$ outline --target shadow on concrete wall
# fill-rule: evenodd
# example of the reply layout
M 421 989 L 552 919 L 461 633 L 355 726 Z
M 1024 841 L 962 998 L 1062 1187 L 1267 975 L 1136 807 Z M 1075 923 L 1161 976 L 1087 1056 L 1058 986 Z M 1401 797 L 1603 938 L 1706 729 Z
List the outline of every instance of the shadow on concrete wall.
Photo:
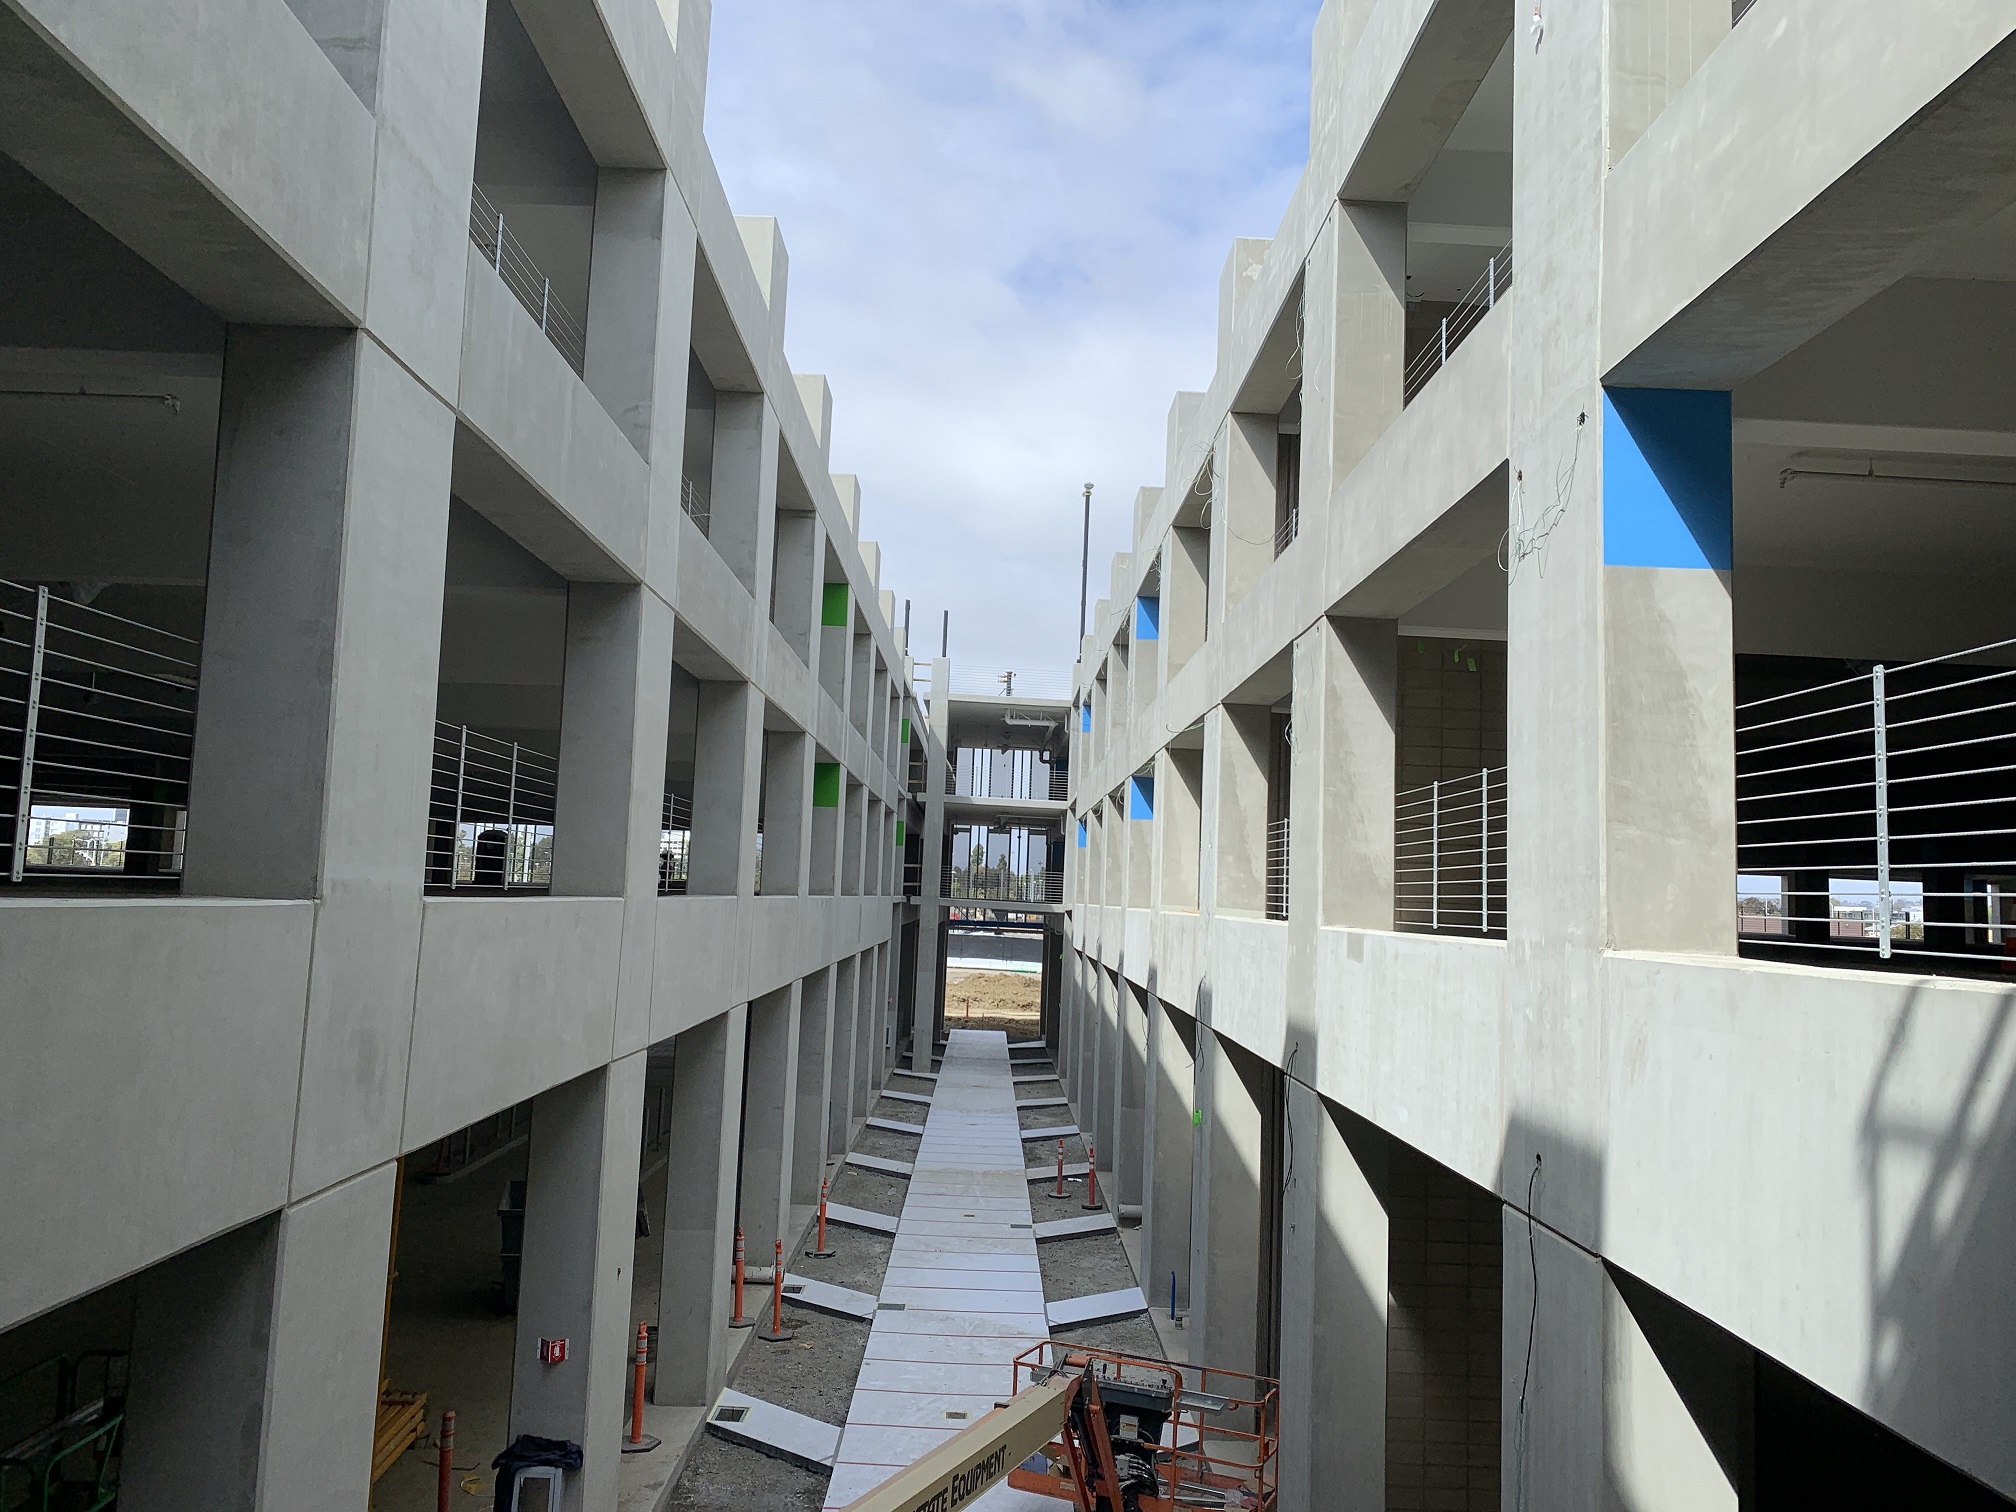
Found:
M 1871 1312 L 1864 1398 L 1875 1415 L 1915 1441 L 1991 1484 L 2016 1489 L 2016 1310 L 2010 1294 L 2016 1271 L 2016 991 L 2002 993 L 1988 1013 L 1968 1014 L 1963 1001 L 1931 1002 L 1924 984 L 1911 988 L 1871 1085 L 1861 1135 L 1868 1240 L 1865 1255 Z M 1964 1076 L 1952 1080 L 1954 1036 L 1966 1035 Z

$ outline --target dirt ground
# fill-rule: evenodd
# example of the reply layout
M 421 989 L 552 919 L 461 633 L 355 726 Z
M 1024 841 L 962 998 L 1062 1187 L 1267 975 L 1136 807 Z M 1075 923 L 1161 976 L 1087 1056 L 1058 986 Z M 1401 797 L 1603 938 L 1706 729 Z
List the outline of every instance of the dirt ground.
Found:
M 1010 1041 L 1036 1038 L 1040 1030 L 1041 978 L 1035 974 L 991 972 L 948 967 L 944 1017 L 948 1029 L 997 1029 L 1005 1032 Z

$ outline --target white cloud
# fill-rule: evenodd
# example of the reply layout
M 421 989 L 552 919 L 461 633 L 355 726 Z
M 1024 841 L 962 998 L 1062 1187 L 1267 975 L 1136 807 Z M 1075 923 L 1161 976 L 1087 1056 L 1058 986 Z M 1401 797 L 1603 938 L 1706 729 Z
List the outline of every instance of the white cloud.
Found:
M 862 475 L 865 533 L 884 547 L 883 585 L 915 603 L 915 649 L 934 655 L 940 611 L 952 609 L 952 656 L 961 665 L 1065 668 L 1074 657 L 1081 483 L 1096 482 L 1091 597 L 1102 596 L 1112 552 L 1126 548 L 1136 488 L 1161 481 L 1166 413 L 1174 390 L 1206 385 L 1214 362 L 1217 276 L 1232 237 L 1273 232 L 1306 154 L 1308 35 L 1318 0 L 716 0 L 707 134 L 737 212 L 778 216 L 792 257 L 786 347 L 797 370 L 827 373 L 835 392 L 834 468 Z

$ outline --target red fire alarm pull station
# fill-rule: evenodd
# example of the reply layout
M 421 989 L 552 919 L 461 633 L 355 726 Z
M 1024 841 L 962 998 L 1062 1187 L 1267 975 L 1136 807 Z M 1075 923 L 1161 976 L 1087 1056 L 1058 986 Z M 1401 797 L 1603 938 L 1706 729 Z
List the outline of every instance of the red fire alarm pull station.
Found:
M 565 1338 L 542 1338 L 539 1342 L 539 1357 L 542 1364 L 555 1365 L 562 1363 L 566 1360 L 569 1341 Z

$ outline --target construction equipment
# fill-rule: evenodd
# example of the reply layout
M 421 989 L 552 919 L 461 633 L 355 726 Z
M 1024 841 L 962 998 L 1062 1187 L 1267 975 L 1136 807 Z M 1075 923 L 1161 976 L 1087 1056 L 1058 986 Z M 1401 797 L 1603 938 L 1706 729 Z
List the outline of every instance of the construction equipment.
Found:
M 1067 1501 L 1080 1512 L 1183 1512 L 1183 1508 L 1274 1512 L 1278 1398 L 1274 1381 L 1239 1372 L 1197 1369 L 1195 1386 L 1186 1383 L 1186 1368 L 1157 1359 L 1051 1341 L 1028 1348 L 1014 1361 L 1014 1395 L 902 1472 L 850 1503 L 843 1512 L 955 1512 L 1001 1480 L 1020 1490 Z

